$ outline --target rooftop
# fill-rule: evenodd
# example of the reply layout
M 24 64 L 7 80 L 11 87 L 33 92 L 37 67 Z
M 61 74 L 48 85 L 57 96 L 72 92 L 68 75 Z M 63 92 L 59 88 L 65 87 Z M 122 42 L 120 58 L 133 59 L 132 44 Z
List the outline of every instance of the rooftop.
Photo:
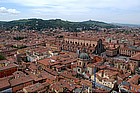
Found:
M 140 47 L 134 46 L 128 46 L 129 49 L 134 49 L 132 50 L 140 51 Z
M 131 59 L 135 60 L 140 61 L 140 53 L 138 53 L 134 55 L 129 59 Z
M 3 77 L 5 78 L 0 78 L 0 91 L 1 91 L 7 88 L 10 88 L 9 78 L 10 79 L 9 77 Z
M 48 85 L 46 82 L 44 83 L 38 83 L 31 85 L 28 86 L 23 88 L 23 91 L 27 93 L 32 93 L 39 92 L 43 91 L 43 88 L 45 92 L 45 89 Z
M 22 84 L 33 81 L 33 79 L 29 76 L 24 76 L 26 77 L 22 77 L 10 80 L 10 83 L 12 87 Z

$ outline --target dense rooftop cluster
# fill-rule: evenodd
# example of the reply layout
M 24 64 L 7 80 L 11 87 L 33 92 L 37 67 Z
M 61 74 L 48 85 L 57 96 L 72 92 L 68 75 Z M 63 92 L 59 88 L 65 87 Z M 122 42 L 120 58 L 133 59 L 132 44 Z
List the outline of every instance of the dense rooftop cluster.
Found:
M 2 92 L 31 93 L 74 93 L 116 93 L 123 92 L 136 93 L 140 92 L 140 29 L 136 28 L 134 29 L 128 28 L 115 28 L 113 29 L 93 30 L 74 32 L 68 32 L 62 29 L 52 29 L 54 30 L 47 29 L 42 31 L 30 30 L 25 29 L 20 31 L 15 29 L 5 30 L 0 30 L 0 91 Z

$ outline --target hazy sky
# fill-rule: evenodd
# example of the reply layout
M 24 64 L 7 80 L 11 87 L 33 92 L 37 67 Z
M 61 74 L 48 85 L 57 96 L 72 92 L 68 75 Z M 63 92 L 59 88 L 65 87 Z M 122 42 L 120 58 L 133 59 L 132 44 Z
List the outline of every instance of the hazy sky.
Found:
M 140 0 L 0 0 L 0 20 L 11 20 L 27 18 L 36 18 L 49 19 L 60 18 L 65 20 L 78 21 L 82 21 L 91 19 L 92 20 L 97 20 L 112 23 L 110 22 L 121 23 L 125 23 L 140 24 Z

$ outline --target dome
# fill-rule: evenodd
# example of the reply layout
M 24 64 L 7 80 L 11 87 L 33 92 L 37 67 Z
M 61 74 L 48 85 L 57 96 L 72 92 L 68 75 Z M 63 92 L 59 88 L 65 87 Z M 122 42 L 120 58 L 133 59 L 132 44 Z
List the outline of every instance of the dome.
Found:
M 89 60 L 90 58 L 88 54 L 86 53 L 80 53 L 78 58 L 85 60 Z

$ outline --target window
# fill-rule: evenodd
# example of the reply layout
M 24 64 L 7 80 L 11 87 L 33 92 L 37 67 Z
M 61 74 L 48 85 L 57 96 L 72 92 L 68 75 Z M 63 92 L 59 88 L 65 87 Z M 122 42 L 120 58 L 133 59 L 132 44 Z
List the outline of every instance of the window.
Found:
M 83 66 L 84 68 L 85 66 L 85 62 Z
M 79 65 L 82 65 L 82 62 L 79 62 Z
M 78 72 L 81 72 L 81 70 L 82 69 L 78 68 Z

